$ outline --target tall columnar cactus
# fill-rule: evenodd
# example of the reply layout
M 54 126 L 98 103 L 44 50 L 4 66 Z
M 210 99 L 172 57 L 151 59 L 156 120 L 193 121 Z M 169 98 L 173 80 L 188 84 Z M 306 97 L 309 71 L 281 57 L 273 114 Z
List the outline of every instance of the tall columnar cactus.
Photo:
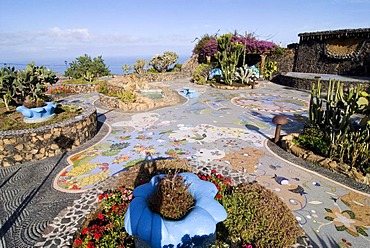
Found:
M 318 82 L 312 84 L 309 111 L 309 116 L 310 124 L 313 125 L 321 125 L 323 120 L 324 112 L 323 107 L 322 109 L 323 104 L 323 100 L 321 94 L 321 83 L 319 79 Z
M 235 73 L 237 64 L 242 53 L 244 48 L 243 44 L 236 42 L 231 42 L 232 34 L 224 34 L 217 39 L 218 47 L 218 51 L 215 55 L 215 57 L 218 61 L 221 67 L 224 82 L 229 85 L 232 85 L 232 80 Z

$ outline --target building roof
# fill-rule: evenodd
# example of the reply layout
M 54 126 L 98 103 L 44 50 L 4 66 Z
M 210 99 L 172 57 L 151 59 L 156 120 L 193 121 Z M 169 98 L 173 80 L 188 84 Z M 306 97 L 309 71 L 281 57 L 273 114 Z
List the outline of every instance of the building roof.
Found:
M 301 33 L 297 35 L 299 36 L 301 41 L 310 40 L 316 40 L 314 39 L 323 40 L 333 38 L 354 37 L 365 38 L 370 38 L 370 28 L 362 28 L 358 29 L 345 29 L 337 30 L 325 31 L 315 32 Z

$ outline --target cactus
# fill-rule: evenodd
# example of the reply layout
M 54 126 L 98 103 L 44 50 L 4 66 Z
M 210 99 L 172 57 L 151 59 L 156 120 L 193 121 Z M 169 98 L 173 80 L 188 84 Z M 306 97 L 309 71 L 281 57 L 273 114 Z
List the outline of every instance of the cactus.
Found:
M 313 84 L 312 88 L 309 112 L 310 125 L 317 126 L 326 133 L 326 138 L 331 144 L 327 155 L 340 161 L 348 163 L 350 166 L 354 166 L 364 172 L 370 172 L 369 162 L 370 146 L 370 120 L 369 94 L 361 90 L 361 86 L 354 87 L 352 86 L 344 90 L 344 85 L 338 80 L 329 80 L 328 88 L 326 98 L 324 100 L 321 93 L 321 85 L 320 80 Z M 360 119 L 356 122 L 353 122 L 355 115 Z M 325 101 L 325 107 L 322 106 Z
M 226 84 L 232 85 L 233 79 L 239 59 L 243 51 L 244 47 L 241 43 L 237 42 L 231 43 L 232 34 L 224 34 L 217 39 L 218 47 L 218 51 L 215 55 L 215 57 L 218 61 L 220 65 L 223 75 L 223 79 Z
M 130 73 L 129 72 L 130 70 L 131 72 L 132 68 L 130 65 L 126 64 L 125 63 L 122 67 L 123 72 L 126 74 Z
M 91 83 L 94 79 L 95 78 L 92 72 L 88 71 L 86 71 L 83 76 L 84 80 L 85 80 Z
M 174 52 L 170 52 L 166 51 L 163 55 L 156 55 L 151 59 L 150 64 L 156 71 L 161 72 L 166 72 L 171 65 L 175 64 L 178 58 L 178 55 Z
M 15 72 L 14 67 L 10 68 L 10 67 L 6 68 L 1 68 L 0 75 L 0 95 L 1 99 L 4 103 L 7 110 L 7 111 L 11 111 L 10 110 L 9 106 L 12 101 L 13 97 L 15 93 L 14 83 L 13 82 L 15 78 Z
M 323 102 L 321 94 L 321 85 L 320 78 L 317 83 L 318 84 L 314 83 L 312 84 L 309 111 L 309 118 L 311 125 L 321 125 L 324 114 L 324 110 L 322 108 Z
M 247 83 L 248 83 L 250 79 L 253 75 L 253 70 L 248 68 L 248 65 L 246 64 L 242 67 L 237 68 L 235 72 L 235 76 L 242 84 Z
M 139 59 L 137 60 L 136 61 L 136 62 L 133 67 L 134 67 L 134 69 L 135 73 L 140 74 L 144 74 L 146 71 L 146 66 L 147 64 L 144 59 Z
M 58 80 L 57 76 L 52 71 L 48 70 L 44 67 L 35 66 L 33 62 L 28 65 L 24 71 L 14 70 L 14 68 L 2 68 L 0 75 L 0 95 L 6 106 L 9 110 L 9 104 L 16 104 L 23 103 L 26 99 L 30 101 L 35 103 L 38 101 L 40 102 L 46 98 L 44 93 L 49 85 L 56 83 Z

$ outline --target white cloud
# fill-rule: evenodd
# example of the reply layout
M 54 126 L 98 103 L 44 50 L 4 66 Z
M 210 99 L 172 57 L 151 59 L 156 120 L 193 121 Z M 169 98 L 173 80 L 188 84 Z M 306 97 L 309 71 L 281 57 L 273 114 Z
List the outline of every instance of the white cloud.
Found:
M 88 29 L 84 28 L 60 29 L 62 28 L 57 27 L 53 27 L 47 32 L 47 36 L 52 39 L 55 40 L 61 40 L 69 42 L 80 41 L 85 42 L 90 41 L 92 40 L 92 36 L 90 34 Z
M 5 32 L 0 29 L 0 51 L 1 57 L 9 59 L 17 57 L 66 56 L 74 56 L 81 53 L 96 54 L 108 54 L 112 55 L 121 54 L 132 54 L 130 55 L 158 53 L 163 50 L 169 50 L 171 46 L 173 51 L 177 51 L 191 50 L 191 40 L 185 36 L 177 34 L 173 34 L 142 37 L 118 32 L 110 33 L 92 33 L 89 29 L 78 27 L 64 29 L 59 27 L 53 27 L 48 29 L 31 31 Z

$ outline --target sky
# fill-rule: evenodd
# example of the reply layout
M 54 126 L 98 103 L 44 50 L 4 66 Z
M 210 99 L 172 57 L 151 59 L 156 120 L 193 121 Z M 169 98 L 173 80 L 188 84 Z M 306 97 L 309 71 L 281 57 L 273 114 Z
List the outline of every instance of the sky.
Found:
M 171 51 L 183 56 L 191 56 L 196 40 L 206 34 L 222 34 L 236 31 L 242 34 L 246 33 L 254 33 L 259 39 L 272 41 L 283 46 L 292 43 L 299 42 L 298 33 L 341 29 L 364 28 L 370 28 L 370 0 L 212 0 L 54 0 L 0 0 L 0 63 L 24 60 L 66 58 L 74 58 L 87 54 L 93 57 L 101 55 L 105 57 L 139 56 L 152 56 L 156 54 L 161 54 L 165 51 Z

